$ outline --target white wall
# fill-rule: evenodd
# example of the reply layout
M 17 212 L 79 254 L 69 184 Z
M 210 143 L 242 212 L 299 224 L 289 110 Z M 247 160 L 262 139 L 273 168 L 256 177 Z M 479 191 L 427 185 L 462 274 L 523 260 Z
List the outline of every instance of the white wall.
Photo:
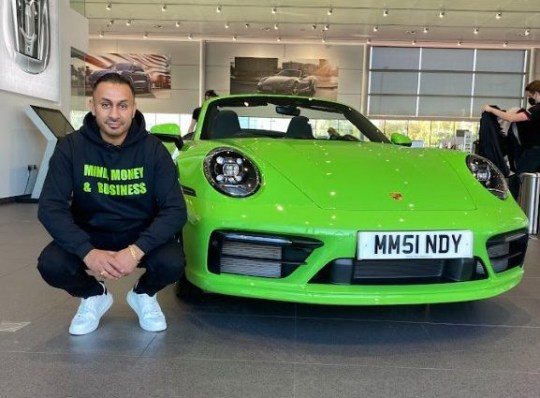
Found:
M 58 103 L 38 99 L 0 90 L 0 118 L 2 125 L 0 132 L 0 198 L 8 198 L 24 194 L 25 187 L 27 180 L 27 164 L 40 164 L 45 144 L 45 141 L 41 134 L 30 121 L 24 112 L 24 107 L 29 104 L 34 104 L 54 108 L 60 108 L 67 117 L 70 107 L 70 46 L 75 47 L 83 51 L 87 49 L 88 26 L 87 20 L 79 14 L 70 9 L 69 0 L 58 0 L 59 18 L 59 24 L 60 88 L 60 99 Z

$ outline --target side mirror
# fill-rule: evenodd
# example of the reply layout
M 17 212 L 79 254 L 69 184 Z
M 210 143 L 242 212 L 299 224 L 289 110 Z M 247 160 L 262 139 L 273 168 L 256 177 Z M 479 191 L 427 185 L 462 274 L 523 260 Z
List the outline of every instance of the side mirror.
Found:
M 392 133 L 390 139 L 393 144 L 403 146 L 409 147 L 412 145 L 412 141 L 410 138 L 403 134 L 399 133 Z
M 181 136 L 181 131 L 179 125 L 174 123 L 165 123 L 163 124 L 154 125 L 150 130 L 150 133 L 160 139 L 165 146 L 172 155 L 176 153 L 175 149 L 179 151 L 183 146 L 183 140 Z

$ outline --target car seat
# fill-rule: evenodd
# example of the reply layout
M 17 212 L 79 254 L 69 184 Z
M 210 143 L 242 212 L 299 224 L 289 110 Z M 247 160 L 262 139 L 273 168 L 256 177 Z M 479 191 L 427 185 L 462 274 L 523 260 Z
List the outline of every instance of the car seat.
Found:
M 290 121 L 286 132 L 284 136 L 285 138 L 306 139 L 314 139 L 312 128 L 307 117 L 303 116 L 294 116 Z
M 237 113 L 231 110 L 223 110 L 218 113 L 214 120 L 211 138 L 215 139 L 232 137 L 241 131 L 239 120 Z

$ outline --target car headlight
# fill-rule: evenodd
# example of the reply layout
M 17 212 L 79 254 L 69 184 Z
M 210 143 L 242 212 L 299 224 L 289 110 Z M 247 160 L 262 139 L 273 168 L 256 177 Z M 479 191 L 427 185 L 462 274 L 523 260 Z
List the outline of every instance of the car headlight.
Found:
M 507 184 L 503 174 L 500 171 L 492 162 L 487 159 L 477 155 L 467 155 L 466 162 L 468 167 L 476 179 L 490 192 L 497 197 L 503 200 L 507 198 L 509 192 Z
M 246 197 L 252 195 L 260 188 L 261 182 L 260 174 L 257 168 L 251 160 L 238 151 L 228 148 L 216 148 L 207 155 L 204 161 L 204 174 L 211 185 L 218 191 L 232 197 Z

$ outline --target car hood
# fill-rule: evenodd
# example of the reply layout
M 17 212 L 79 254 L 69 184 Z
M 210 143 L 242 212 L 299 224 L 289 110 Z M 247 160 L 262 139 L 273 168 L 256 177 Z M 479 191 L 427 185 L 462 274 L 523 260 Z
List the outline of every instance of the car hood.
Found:
M 285 76 L 271 76 L 261 79 L 261 82 L 269 83 L 270 82 L 287 82 L 293 80 L 297 79 L 296 78 Z
M 405 148 L 387 144 L 300 140 L 274 140 L 238 140 L 234 143 L 257 163 L 258 160 L 271 164 L 281 175 L 292 183 L 319 207 L 325 209 L 395 211 L 473 210 L 476 206 L 470 194 L 454 167 L 447 161 L 443 151 L 439 150 Z M 462 167 L 466 169 L 465 160 Z

